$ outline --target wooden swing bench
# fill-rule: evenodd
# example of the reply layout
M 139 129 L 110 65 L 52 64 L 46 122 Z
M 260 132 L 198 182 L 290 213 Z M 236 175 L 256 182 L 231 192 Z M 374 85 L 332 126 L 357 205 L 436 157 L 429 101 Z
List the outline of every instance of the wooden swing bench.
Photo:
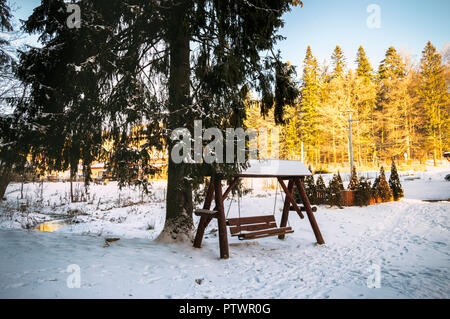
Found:
M 303 186 L 303 177 L 311 174 L 301 162 L 297 161 L 282 161 L 267 160 L 263 161 L 256 161 L 251 162 L 250 168 L 237 176 L 222 195 L 221 177 L 218 174 L 211 178 L 203 208 L 195 210 L 194 214 L 201 217 L 194 242 L 194 247 L 200 248 L 204 232 L 208 224 L 213 218 L 217 219 L 218 225 L 219 236 L 220 258 L 229 258 L 227 233 L 226 228 L 228 226 L 232 237 L 238 237 L 239 240 L 244 240 L 257 239 L 272 236 L 278 236 L 279 239 L 284 239 L 285 235 L 294 232 L 292 228 L 287 225 L 289 212 L 294 211 L 298 214 L 300 218 L 304 218 L 302 211 L 306 212 L 316 238 L 318 244 L 325 244 L 313 214 L 318 209 L 315 207 L 311 207 Z M 238 218 L 226 218 L 224 208 L 224 200 L 229 194 L 240 178 L 263 178 L 276 178 L 286 194 L 280 226 L 277 225 L 274 214 L 269 215 L 246 217 L 240 217 L 240 212 Z M 294 184 L 298 188 L 303 206 L 299 206 L 294 199 L 293 192 Z M 211 204 L 214 197 L 216 205 L 215 209 L 211 210 Z M 289 180 L 287 187 L 283 180 Z M 261 171 L 267 167 L 268 165 L 268 172 Z M 267 166 L 261 167 L 262 164 Z
M 226 220 L 227 226 L 230 226 L 230 232 L 232 237 L 237 236 L 240 240 L 255 239 L 273 236 L 283 235 L 294 232 L 291 227 L 278 227 L 276 223 L 274 215 L 267 215 L 265 216 L 260 216 L 237 218 L 231 218 Z
M 283 235 L 294 232 L 291 227 L 278 227 L 276 223 L 274 215 L 265 215 L 263 216 L 242 217 L 236 218 L 230 218 L 226 219 L 226 225 L 229 226 L 230 233 L 232 237 L 237 237 L 241 240 L 257 239 L 266 237 Z M 211 218 L 217 218 L 219 213 L 218 211 L 214 210 L 197 209 L 193 213 L 198 216 L 208 216 Z

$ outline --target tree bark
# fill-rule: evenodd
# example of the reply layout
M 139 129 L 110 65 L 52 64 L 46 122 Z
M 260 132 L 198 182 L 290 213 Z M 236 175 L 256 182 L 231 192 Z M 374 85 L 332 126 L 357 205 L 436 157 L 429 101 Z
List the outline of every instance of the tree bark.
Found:
M 5 168 L 0 169 L 0 201 L 2 201 L 6 192 L 6 190 L 11 180 L 11 173 L 9 168 L 7 167 L 3 167 Z
M 333 127 L 332 132 L 333 148 L 333 158 L 334 166 L 337 167 L 337 157 L 336 144 L 336 140 L 334 126 Z
M 433 164 L 436 168 L 437 164 L 437 152 L 436 139 L 436 135 L 434 129 L 433 131 Z
M 168 127 L 169 133 L 175 129 L 181 127 L 192 127 L 186 122 L 195 119 L 190 119 L 188 113 L 190 98 L 190 37 L 187 31 L 188 29 L 185 24 L 188 2 L 180 2 L 172 7 L 170 15 L 171 27 L 168 39 L 170 54 L 169 97 L 169 112 Z M 166 219 L 164 229 L 158 240 L 169 241 L 183 241 L 192 239 L 193 220 L 192 215 L 193 210 L 192 187 L 186 178 L 187 174 L 187 165 L 193 165 L 184 163 L 177 164 L 172 161 L 171 150 L 174 143 L 168 138 L 169 153 L 168 178 L 166 205 Z
M 23 199 L 23 192 L 25 180 L 25 174 L 22 174 L 21 186 L 20 191 L 21 196 L 20 199 Z
M 74 202 L 73 189 L 73 178 L 72 167 L 70 170 L 70 200 L 72 204 Z

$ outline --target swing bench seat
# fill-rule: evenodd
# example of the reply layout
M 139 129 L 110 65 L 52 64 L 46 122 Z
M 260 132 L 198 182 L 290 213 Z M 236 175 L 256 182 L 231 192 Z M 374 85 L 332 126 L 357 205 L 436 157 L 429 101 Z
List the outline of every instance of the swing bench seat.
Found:
M 230 227 L 230 232 L 232 237 L 238 236 L 239 240 L 243 240 L 263 238 L 265 237 L 283 235 L 294 232 L 291 227 L 277 227 L 274 215 L 267 215 L 265 216 L 260 216 L 237 218 L 230 218 L 226 220 L 226 224 Z

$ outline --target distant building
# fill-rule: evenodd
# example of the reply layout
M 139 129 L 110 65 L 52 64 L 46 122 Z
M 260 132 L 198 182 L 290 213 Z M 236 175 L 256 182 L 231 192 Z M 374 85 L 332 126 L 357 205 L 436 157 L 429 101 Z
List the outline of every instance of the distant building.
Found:
M 444 159 L 445 157 L 449 162 L 450 160 L 450 152 L 444 152 L 443 157 L 444 155 Z

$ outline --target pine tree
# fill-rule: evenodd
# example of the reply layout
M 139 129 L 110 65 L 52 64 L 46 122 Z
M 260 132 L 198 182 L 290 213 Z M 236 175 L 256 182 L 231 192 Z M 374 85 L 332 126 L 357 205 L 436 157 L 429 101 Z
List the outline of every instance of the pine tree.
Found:
M 8 77 L 11 73 L 11 57 L 7 49 L 10 44 L 8 37 L 3 36 L 3 34 L 14 31 L 11 22 L 11 14 L 10 9 L 6 0 L 0 0 L 0 31 L 3 33 L 0 33 L 0 78 L 1 82 L 0 88 L 3 88 L 4 84 Z M 0 98 L 3 98 L 3 92 L 0 91 Z
M 274 157 L 270 148 L 271 144 L 261 136 L 259 134 L 259 130 L 265 130 L 269 135 L 271 130 L 277 127 L 274 118 L 274 110 L 272 109 L 267 112 L 269 113 L 265 115 L 261 113 L 261 107 L 259 101 L 250 93 L 249 93 L 244 103 L 246 116 L 243 122 L 246 129 L 250 129 L 254 130 L 257 135 L 256 141 L 257 145 L 258 153 L 258 158 L 263 159 L 268 159 Z M 286 157 L 285 148 L 281 147 L 279 156 L 283 159 L 287 159 Z M 280 141 L 280 143 L 284 143 L 283 136 Z
M 70 170 L 71 200 L 74 200 L 72 183 L 78 171 L 78 165 L 82 164 L 86 188 L 91 180 L 91 164 L 100 156 L 102 149 L 103 121 L 106 115 L 101 101 L 107 86 L 105 82 L 100 83 L 98 75 L 102 72 L 91 60 L 102 47 L 100 39 L 109 37 L 104 33 L 88 29 L 86 20 L 86 27 L 81 29 L 68 28 L 66 24 L 67 14 L 66 5 L 62 0 L 52 2 L 43 2 L 34 12 L 24 24 L 24 29 L 30 33 L 38 31 L 42 32 L 40 39 L 44 48 L 34 48 L 22 54 L 18 74 L 19 78 L 30 87 L 30 97 L 19 108 L 21 117 L 28 118 L 35 128 L 34 134 L 27 144 L 31 147 L 31 155 L 34 165 L 41 171 L 61 171 Z M 83 3 L 86 7 L 86 13 L 88 3 Z
M 388 135 L 392 135 L 392 130 L 397 127 L 396 123 L 398 120 L 398 114 L 396 114 L 397 106 L 399 102 L 397 96 L 397 89 L 406 74 L 405 65 L 400 55 L 399 55 L 394 47 L 390 47 L 386 52 L 385 59 L 380 63 L 378 74 L 377 110 L 376 120 L 378 128 L 377 131 L 377 147 L 379 154 L 383 157 L 388 157 L 392 151 L 389 148 L 388 140 L 393 139 Z
M 385 172 L 383 166 L 381 166 L 380 171 L 379 181 L 376 187 L 376 195 L 384 202 L 390 201 L 393 195 L 385 176 Z
M 341 192 L 343 187 L 342 186 L 342 180 L 340 180 L 340 176 L 338 174 L 334 174 L 332 179 L 330 181 L 327 190 L 327 203 L 331 206 L 337 206 L 342 209 L 342 196 Z
M 314 160 L 313 156 L 316 149 L 317 151 L 317 145 L 320 141 L 319 127 L 320 123 L 319 106 L 320 108 L 320 70 L 316 59 L 312 54 L 311 48 L 308 46 L 304 61 L 304 65 L 300 95 L 299 112 L 299 119 L 291 121 L 288 125 L 288 127 L 294 127 L 288 130 L 299 136 L 304 144 L 304 148 L 310 161 Z M 300 144 L 297 144 L 297 148 L 301 145 Z
M 348 187 L 348 189 L 352 190 L 356 190 L 358 188 L 359 182 L 358 177 L 356 172 L 356 168 L 354 165 L 352 169 L 351 178 Z
M 282 157 L 282 159 L 297 159 L 301 155 L 303 138 L 302 140 L 301 129 L 302 126 L 299 108 L 295 106 L 293 107 L 288 107 L 286 110 L 286 117 L 289 118 L 287 124 L 282 127 L 281 134 L 282 132 L 281 143 L 282 143 L 281 148 L 280 154 Z M 304 145 L 304 155 L 306 152 L 306 142 Z
M 426 125 L 430 142 L 432 146 L 434 165 L 437 166 L 437 159 L 441 158 L 443 147 L 445 143 L 444 139 L 448 140 L 447 128 L 448 124 L 448 109 L 447 105 L 448 99 L 448 87 L 446 83 L 444 69 L 441 55 L 437 52 L 435 47 L 429 41 L 422 52 L 422 56 L 420 70 L 420 83 L 419 94 L 422 104 L 426 111 L 427 121 Z
M 320 129 L 323 133 L 324 137 L 324 141 L 329 141 L 330 148 L 329 150 L 332 155 L 332 160 L 337 167 L 337 163 L 345 161 L 342 155 L 346 153 L 347 125 L 348 113 L 351 107 L 349 93 L 350 91 L 349 80 L 348 76 L 341 76 L 339 77 L 333 77 L 329 82 L 324 84 L 320 111 L 321 121 L 321 125 Z
M 344 190 L 343 182 L 341 176 L 340 177 L 340 173 L 338 170 L 337 177 L 337 182 L 340 190 Z
M 405 67 L 400 56 L 395 48 L 391 46 L 387 50 L 385 55 L 385 59 L 381 63 L 378 72 L 380 79 L 395 79 L 402 78 L 405 74 Z
M 10 137 L 12 125 L 10 116 L 9 118 L 0 113 L 0 201 L 3 200 L 6 189 L 11 179 L 11 165 L 12 167 L 11 154 L 8 149 L 2 145 L 8 145 L 10 141 L 8 137 Z M 0 0 L 0 31 L 11 31 L 12 27 L 10 21 L 11 16 L 10 9 L 5 0 Z M 3 82 L 3 75 L 10 68 L 9 57 L 4 50 L 4 47 L 10 43 L 6 39 L 0 37 L 0 60 L 1 82 Z M 3 100 L 0 100 L 0 108 L 2 105 Z M 0 97 L 2 97 L 2 93 Z
M 279 53 L 273 53 L 273 48 L 279 37 L 278 32 L 283 26 L 282 15 L 300 2 L 287 0 L 272 2 L 266 1 L 255 6 L 247 1 L 225 2 L 209 1 L 135 1 L 131 3 L 115 0 L 104 1 L 80 0 L 82 19 L 81 28 L 66 28 L 67 15 L 63 1 L 43 1 L 26 23 L 27 32 L 40 32 L 44 48 L 28 55 L 29 63 L 22 69 L 24 78 L 33 83 L 33 102 L 37 107 L 29 106 L 31 110 L 50 109 L 48 113 L 60 113 L 65 107 L 73 106 L 71 113 L 81 125 L 95 125 L 98 115 L 102 121 L 96 128 L 109 127 L 102 139 L 113 140 L 113 145 L 105 160 L 122 183 L 131 180 L 136 167 L 149 166 L 147 162 L 153 148 L 169 151 L 168 178 L 165 226 L 161 237 L 187 240 L 193 227 L 193 208 L 192 191 L 203 181 L 205 173 L 220 174 L 226 178 L 237 172 L 242 165 L 214 164 L 195 165 L 174 162 L 171 151 L 178 141 L 170 138 L 171 133 L 178 128 L 185 128 L 193 135 L 194 120 L 202 120 L 203 127 L 216 127 L 220 129 L 241 127 L 245 114 L 245 99 L 251 86 L 261 97 L 261 109 L 264 115 L 273 108 L 276 123 L 282 122 L 284 107 L 297 101 L 298 92 L 294 81 L 295 69 L 282 61 Z M 68 140 L 74 153 L 71 159 L 76 158 L 77 143 L 88 132 L 96 132 L 93 128 L 77 130 L 74 139 L 67 139 L 72 134 L 64 134 L 73 126 L 61 124 L 64 128 L 56 127 L 55 134 L 62 135 L 56 141 L 59 150 Z M 145 141 L 139 148 L 129 146 L 136 141 L 136 134 L 129 134 L 139 124 L 142 128 L 137 137 Z M 90 141 L 82 154 L 91 154 L 96 143 Z M 27 78 L 28 68 L 34 66 L 33 77 Z M 50 93 L 51 101 L 44 100 L 45 95 Z M 271 53 L 264 57 L 259 54 L 264 51 Z M 196 50 L 191 50 L 191 43 L 196 43 Z M 90 114 L 87 119 L 82 118 L 84 113 Z M 65 89 L 73 86 L 73 93 Z M 64 120 L 76 120 L 68 116 Z M 76 86 L 68 82 L 75 80 Z M 40 81 L 39 74 L 45 77 Z
M 355 190 L 356 190 L 355 197 L 355 201 L 356 205 L 361 206 L 365 206 L 369 205 L 371 197 L 372 197 L 372 187 L 370 182 L 371 181 L 367 179 L 363 177 L 362 177 L 359 182 Z
M 377 175 L 372 185 L 372 192 L 373 196 L 376 196 L 376 190 L 378 185 L 380 181 L 380 177 L 381 176 Z
M 5 192 L 15 173 L 23 173 L 27 164 L 27 158 L 28 148 L 24 142 L 23 144 L 23 138 L 27 133 L 26 126 L 21 123 L 14 115 L 4 115 L 0 114 L 0 201 L 4 199 Z
M 352 82 L 351 94 L 352 98 L 350 104 L 356 106 L 355 109 L 352 113 L 356 121 L 354 129 L 354 139 L 356 158 L 359 164 L 368 159 L 374 159 L 376 150 L 376 146 L 374 142 L 376 128 L 375 119 L 375 112 L 376 96 L 377 92 L 376 87 L 375 78 L 372 67 L 366 56 L 364 49 L 360 46 L 357 53 L 357 68 L 356 77 Z
M 389 180 L 389 185 L 392 191 L 393 196 L 396 201 L 403 197 L 404 192 L 401 184 L 397 170 L 394 159 L 392 157 L 391 172 Z
M 12 179 L 14 174 L 22 174 L 25 170 L 27 163 L 27 156 L 29 148 L 25 141 L 28 131 L 28 125 L 19 117 L 15 113 L 17 105 L 25 100 L 26 94 L 26 88 L 18 80 L 16 76 L 16 61 L 14 57 L 17 53 L 17 49 L 9 40 L 14 32 L 11 20 L 12 17 L 10 9 L 6 0 L 0 0 L 0 104 L 0 201 L 3 200 L 7 188 Z M 7 107 L 10 111 L 4 112 L 3 107 Z
M 373 69 L 371 65 L 366 56 L 366 54 L 362 46 L 360 46 L 357 53 L 357 57 L 356 61 L 357 65 L 357 75 L 368 80 L 372 79 L 373 75 Z
M 310 175 L 305 177 L 305 182 L 304 184 L 306 193 L 309 199 L 311 204 L 313 205 L 317 204 L 317 193 L 313 175 Z M 298 191 L 296 187 L 295 189 L 298 194 Z M 299 196 L 299 194 L 297 198 L 301 197 Z M 311 168 L 309 168 L 310 170 L 311 172 Z
M 345 58 L 342 49 L 338 46 L 337 45 L 331 57 L 333 69 L 332 76 L 336 78 L 336 77 L 340 77 L 344 76 L 345 68 Z
M 316 188 L 317 200 L 317 204 L 325 204 L 326 202 L 327 187 L 326 186 L 323 179 L 322 175 L 319 175 L 316 182 Z
M 417 145 L 423 140 L 417 136 L 418 129 L 422 122 L 420 118 L 421 112 L 417 105 L 416 83 L 414 81 L 415 72 L 412 66 L 411 59 L 407 56 L 404 58 L 406 70 L 404 77 L 394 82 L 389 95 L 389 102 L 383 111 L 384 121 L 384 139 L 387 146 L 385 155 L 389 156 L 393 154 L 406 154 L 409 159 L 413 150 L 417 149 Z

